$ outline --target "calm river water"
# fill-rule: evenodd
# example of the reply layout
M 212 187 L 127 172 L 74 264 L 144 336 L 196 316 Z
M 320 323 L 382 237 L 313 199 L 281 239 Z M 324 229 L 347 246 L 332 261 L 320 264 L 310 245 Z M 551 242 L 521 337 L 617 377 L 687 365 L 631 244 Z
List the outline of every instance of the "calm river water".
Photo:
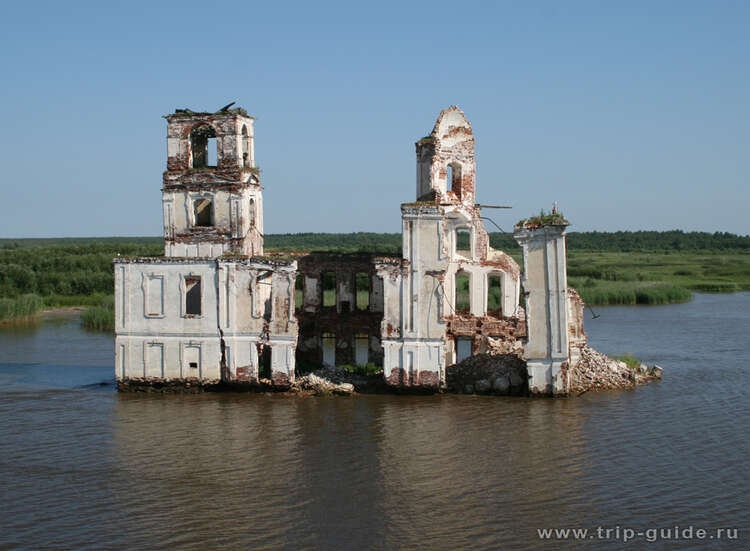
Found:
M 113 338 L 84 332 L 76 320 L 50 320 L 33 327 L 2 328 L 0 341 L 0 549 L 513 549 L 608 548 L 750 549 L 750 400 L 750 292 L 728 295 L 697 295 L 692 302 L 674 306 L 597 308 L 600 318 L 585 321 L 591 345 L 609 354 L 629 352 L 664 367 L 664 381 L 637 390 L 594 394 L 559 400 L 460 396 L 281 397 L 249 394 L 127 395 L 113 390 Z M 539 538 L 538 529 L 588 528 L 585 540 Z M 633 541 L 623 543 L 624 530 L 634 530 Z M 695 540 L 698 529 L 706 529 L 705 539 Z M 685 538 L 692 525 L 693 539 Z

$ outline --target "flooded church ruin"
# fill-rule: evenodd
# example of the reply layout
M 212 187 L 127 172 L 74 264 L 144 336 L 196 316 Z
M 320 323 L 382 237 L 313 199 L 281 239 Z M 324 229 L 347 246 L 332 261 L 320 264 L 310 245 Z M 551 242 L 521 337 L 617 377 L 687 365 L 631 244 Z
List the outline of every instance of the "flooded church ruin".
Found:
M 162 385 L 204 387 L 223 384 L 235 386 L 288 388 L 295 383 L 298 365 L 382 365 L 383 384 L 396 389 L 438 391 L 447 387 L 452 366 L 479 354 L 516 358 L 524 367 L 523 389 L 533 395 L 567 395 L 570 383 L 568 370 L 586 344 L 582 324 L 584 306 L 574 291 L 567 289 L 565 231 L 567 223 L 561 216 L 518 224 L 514 234 L 522 249 L 524 271 L 508 254 L 492 248 L 475 197 L 475 143 L 472 128 L 461 110 L 454 106 L 441 112 L 430 135 L 416 142 L 416 201 L 401 204 L 402 256 L 308 252 L 270 254 L 264 251 L 263 191 L 254 153 L 254 120 L 240 107 L 204 114 L 183 109 L 167 116 L 167 169 L 163 177 L 164 257 L 115 259 L 116 376 L 120 390 Z

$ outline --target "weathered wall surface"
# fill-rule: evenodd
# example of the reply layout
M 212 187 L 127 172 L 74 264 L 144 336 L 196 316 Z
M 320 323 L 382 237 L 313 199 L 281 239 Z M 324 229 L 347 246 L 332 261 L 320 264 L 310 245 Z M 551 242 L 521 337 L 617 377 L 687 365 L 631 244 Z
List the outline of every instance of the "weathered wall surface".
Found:
M 219 382 L 256 383 L 262 375 L 281 387 L 294 381 L 294 351 L 297 340 L 297 324 L 294 314 L 293 282 L 296 266 L 292 261 L 287 263 L 240 259 L 172 259 L 140 258 L 134 260 L 118 258 L 115 262 L 116 300 L 116 377 L 119 382 L 150 384 L 160 382 L 188 381 L 215 384 Z M 200 284 L 199 295 L 191 297 L 190 290 L 197 280 Z M 270 352 L 267 365 L 262 365 L 263 351 L 267 347 Z
M 471 126 L 458 108 L 451 107 L 440 114 L 431 135 L 417 142 L 417 202 L 402 205 L 403 260 L 400 266 L 383 266 L 378 270 L 384 281 L 385 313 L 382 328 L 384 352 L 384 375 L 388 383 L 395 386 L 439 387 L 446 384 L 446 366 L 457 363 L 463 356 L 491 351 L 518 352 L 525 329 L 523 312 L 518 303 L 520 268 L 508 255 L 490 248 L 488 235 L 482 223 L 480 209 L 475 203 L 475 171 L 474 140 Z M 459 276 L 468 278 L 466 309 L 459 306 L 457 283 Z M 489 308 L 490 277 L 499 281 L 497 304 Z M 460 236 L 465 236 L 466 243 L 461 242 Z
M 549 225 L 536 228 L 517 227 L 514 236 L 522 247 L 524 264 L 523 285 L 526 295 L 527 324 L 528 338 L 524 349 L 529 378 L 529 389 L 532 394 L 567 394 L 569 384 L 567 376 L 569 365 L 569 302 L 567 286 L 567 270 L 564 225 Z
M 167 116 L 167 169 L 163 176 L 163 198 L 165 258 L 115 259 L 116 375 L 120 384 L 130 386 L 178 382 L 255 384 L 263 377 L 282 387 L 293 382 L 298 328 L 294 312 L 294 278 L 297 265 L 292 261 L 276 261 L 260 258 L 263 253 L 263 198 L 254 155 L 254 119 L 241 109 L 224 109 L 216 113 L 197 113 L 184 109 Z
M 207 384 L 217 383 L 221 378 L 221 341 L 218 327 L 214 261 L 155 259 L 139 259 L 135 260 L 117 259 L 115 263 L 115 344 L 116 378 L 118 382 L 126 380 L 147 382 L 172 380 L 201 381 Z M 200 279 L 200 314 L 188 313 L 185 297 L 188 278 Z
M 181 109 L 168 116 L 167 167 L 163 180 L 165 259 L 119 259 L 115 260 L 117 381 L 148 384 L 158 381 L 253 384 L 265 378 L 281 388 L 294 382 L 296 361 L 329 365 L 382 363 L 386 383 L 396 387 L 446 388 L 447 369 L 472 356 L 511 357 L 528 361 L 528 386 L 532 393 L 566 394 L 568 365 L 579 357 L 587 342 L 583 330 L 583 303 L 575 292 L 567 290 L 564 227 L 521 228 L 515 235 L 524 248 L 526 311 L 519 303 L 522 271 L 509 255 L 492 249 L 475 198 L 475 145 L 472 127 L 456 106 L 442 111 L 430 135 L 417 142 L 417 202 L 402 204 L 402 258 L 382 258 L 369 254 L 294 253 L 263 256 L 263 197 L 254 155 L 254 120 L 241 108 L 203 114 Z M 527 387 L 525 380 L 510 385 L 517 390 Z M 497 373 L 491 379 L 501 386 L 504 375 Z
M 263 227 L 262 190 L 254 156 L 254 119 L 240 109 L 233 109 L 225 112 L 213 113 L 197 113 L 181 110 L 165 117 L 168 121 L 167 147 L 168 151 L 167 169 L 163 177 L 163 203 L 165 255 L 183 257 L 216 257 L 228 252 L 253 256 L 263 254 Z M 204 199 L 210 202 L 211 220 L 208 224 L 196 214 L 196 203 Z M 214 151 L 212 140 L 215 140 L 216 165 L 209 165 L 210 153 Z
M 256 383 L 263 374 L 275 384 L 283 386 L 295 381 L 295 350 L 297 343 L 298 326 L 294 311 L 294 277 L 296 269 L 295 263 L 248 258 L 244 259 L 218 259 L 219 323 L 225 347 L 225 380 L 236 383 Z M 269 365 L 262 366 L 263 352 L 267 346 L 271 351 Z M 268 373 L 260 373 L 265 369 Z

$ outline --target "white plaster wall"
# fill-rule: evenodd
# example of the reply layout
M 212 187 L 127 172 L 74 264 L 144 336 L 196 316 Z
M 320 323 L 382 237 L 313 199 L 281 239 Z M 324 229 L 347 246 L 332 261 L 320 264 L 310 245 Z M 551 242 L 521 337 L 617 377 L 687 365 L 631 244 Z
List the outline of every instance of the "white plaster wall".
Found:
M 115 329 L 118 334 L 145 335 L 155 335 L 159 334 L 199 336 L 218 335 L 216 272 L 216 263 L 212 260 L 197 260 L 187 263 L 164 260 L 155 260 L 151 262 L 115 262 L 115 306 L 116 318 Z M 201 277 L 201 316 L 186 316 L 184 310 L 184 279 L 187 275 Z M 159 277 L 163 279 L 163 312 L 159 315 L 146 312 L 147 291 L 143 282 L 151 277 Z
M 530 230 L 517 230 L 514 236 L 523 247 L 524 271 L 523 284 L 526 294 L 527 324 L 528 340 L 525 346 L 530 390 L 535 393 L 567 393 L 561 374 L 561 364 L 569 360 L 568 327 L 568 307 L 564 227 L 553 226 Z
M 115 263 L 115 373 L 118 380 L 125 378 L 154 378 L 166 380 L 188 378 L 197 378 L 206 381 L 219 381 L 220 375 L 221 349 L 216 317 L 217 303 L 214 262 L 174 263 L 157 260 L 153 262 Z M 184 316 L 184 276 L 201 276 L 201 316 Z M 196 354 L 197 348 L 198 368 L 190 368 L 189 362 Z M 156 365 L 153 352 L 160 348 L 160 365 Z M 151 280 L 161 282 L 158 286 L 149 285 Z
M 219 381 L 221 377 L 220 361 L 221 357 L 220 339 L 216 337 L 183 337 L 163 334 L 148 336 L 124 334 L 115 336 L 115 375 L 117 380 L 146 378 L 166 380 L 193 379 L 214 383 Z M 162 348 L 161 365 L 154 365 L 148 352 L 154 346 Z M 195 358 L 185 350 L 198 348 L 198 368 L 189 367 L 189 361 Z

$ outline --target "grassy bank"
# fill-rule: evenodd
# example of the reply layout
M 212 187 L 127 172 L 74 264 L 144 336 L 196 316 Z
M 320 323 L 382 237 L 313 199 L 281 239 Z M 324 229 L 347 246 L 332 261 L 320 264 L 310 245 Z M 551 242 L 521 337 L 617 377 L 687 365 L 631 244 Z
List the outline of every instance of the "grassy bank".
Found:
M 650 252 L 615 252 L 569 251 L 568 274 L 569 284 L 577 289 L 585 301 L 591 305 L 622 304 L 665 304 L 689 300 L 692 292 L 732 292 L 750 289 L 750 253 L 743 251 L 672 251 Z
M 97 305 L 90 307 L 81 314 L 81 320 L 83 327 L 91 330 L 102 331 L 114 331 L 114 296 L 107 296 Z
M 0 322 L 5 321 L 11 321 L 25 319 L 33 317 L 43 308 L 44 304 L 42 300 L 39 296 L 32 294 L 27 294 L 12 298 L 0 298 Z

